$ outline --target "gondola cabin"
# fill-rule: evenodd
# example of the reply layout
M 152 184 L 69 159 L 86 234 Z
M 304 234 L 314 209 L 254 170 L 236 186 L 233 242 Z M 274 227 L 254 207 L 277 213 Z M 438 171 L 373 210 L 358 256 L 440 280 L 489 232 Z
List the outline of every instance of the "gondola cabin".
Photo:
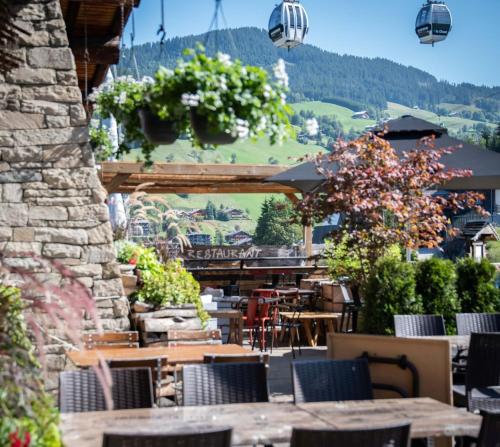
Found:
M 415 30 L 422 44 L 433 44 L 445 40 L 452 28 L 452 18 L 450 10 L 444 2 L 429 0 L 421 9 L 418 15 L 416 22 Z
M 307 34 L 309 25 L 307 13 L 302 5 L 296 0 L 286 0 L 276 6 L 271 15 L 269 22 L 269 36 L 275 46 L 289 49 L 294 48 L 302 44 Z

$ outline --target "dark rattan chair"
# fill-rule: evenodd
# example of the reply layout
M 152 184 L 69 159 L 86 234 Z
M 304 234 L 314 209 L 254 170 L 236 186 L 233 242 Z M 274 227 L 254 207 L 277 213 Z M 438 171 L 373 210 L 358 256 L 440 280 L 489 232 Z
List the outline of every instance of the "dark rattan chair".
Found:
M 213 430 L 206 430 L 198 432 L 194 430 L 189 432 L 183 433 L 160 434 L 156 433 L 152 434 L 144 433 L 131 434 L 109 433 L 104 433 L 102 447 L 198 447 L 231 447 L 232 428 L 222 429 L 218 428 Z
M 76 412 L 103 411 L 107 409 L 102 386 L 94 370 L 63 371 L 59 377 L 59 408 L 62 413 Z M 115 409 L 153 408 L 153 391 L 151 373 L 150 368 L 125 368 L 110 370 L 113 383 L 111 393 Z
M 487 410 L 496 410 L 500 409 L 500 333 L 472 333 L 470 341 L 468 359 L 466 370 L 465 385 L 456 385 L 453 387 L 454 393 L 454 405 L 467 407 L 468 411 Z
M 481 414 L 483 418 L 482 424 L 478 440 L 476 446 L 479 447 L 500 447 L 500 408 L 495 412 L 490 412 L 482 411 Z
M 441 315 L 394 315 L 394 321 L 395 333 L 397 337 L 429 336 L 442 336 L 446 335 L 444 319 Z
M 362 430 L 325 430 L 293 429 L 290 447 L 330 446 L 371 447 L 409 447 L 410 423 L 404 423 L 406 424 Z
M 183 402 L 185 406 L 230 404 L 237 403 L 268 402 L 269 398 L 268 394 L 266 365 L 262 363 L 223 363 L 219 364 L 188 365 L 183 368 Z
M 500 332 L 500 314 L 486 313 L 465 313 L 456 315 L 457 331 L 458 335 L 469 335 L 473 333 L 483 333 Z
M 368 366 L 368 362 L 364 359 L 357 359 L 355 360 L 341 360 L 297 361 L 292 363 L 292 374 L 295 403 L 330 401 L 357 400 L 373 399 L 372 384 Z

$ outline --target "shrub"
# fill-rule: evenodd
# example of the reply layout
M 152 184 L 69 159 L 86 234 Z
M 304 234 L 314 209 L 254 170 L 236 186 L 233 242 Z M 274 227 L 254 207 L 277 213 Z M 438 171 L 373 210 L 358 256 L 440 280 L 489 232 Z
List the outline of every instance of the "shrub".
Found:
M 500 241 L 491 241 L 487 243 L 487 257 L 490 262 L 495 263 L 500 263 Z
M 420 314 L 423 310 L 422 304 L 415 292 L 415 275 L 414 266 L 393 257 L 379 259 L 376 264 L 364 288 L 364 295 L 365 303 L 363 311 L 363 331 L 370 334 L 389 335 L 394 333 L 393 316 L 397 314 Z
M 416 267 L 416 292 L 419 298 L 422 302 L 424 313 L 432 315 L 443 315 L 446 321 L 447 329 L 450 334 L 454 333 L 455 325 L 455 315 L 460 309 L 456 288 L 456 276 L 455 265 L 450 261 L 437 258 L 431 258 L 431 259 L 418 263 Z
M 462 309 L 462 312 L 468 313 L 493 312 L 500 310 L 500 292 L 495 286 L 496 269 L 488 260 L 484 260 L 477 262 L 470 258 L 461 259 L 457 264 L 457 290 Z

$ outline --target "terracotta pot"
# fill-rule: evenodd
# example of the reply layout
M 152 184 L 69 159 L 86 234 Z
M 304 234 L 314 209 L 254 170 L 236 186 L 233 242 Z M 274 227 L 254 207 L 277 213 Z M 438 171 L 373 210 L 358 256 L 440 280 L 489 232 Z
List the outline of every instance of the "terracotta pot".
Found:
M 168 120 L 162 120 L 148 109 L 139 109 L 139 117 L 143 134 L 150 143 L 157 145 L 161 144 L 166 145 L 172 144 L 179 138 L 179 133 L 176 129 L 176 122 Z
M 198 138 L 203 144 L 218 145 L 226 145 L 234 143 L 237 139 L 237 137 L 223 131 L 216 131 L 212 129 L 209 129 L 208 123 L 208 119 L 206 116 L 197 114 L 195 110 L 191 110 L 191 125 L 195 133 Z

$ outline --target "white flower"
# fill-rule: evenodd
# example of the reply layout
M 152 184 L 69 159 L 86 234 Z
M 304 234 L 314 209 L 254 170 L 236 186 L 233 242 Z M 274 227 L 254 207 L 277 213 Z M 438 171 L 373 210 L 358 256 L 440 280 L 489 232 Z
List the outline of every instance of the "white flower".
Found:
M 174 75 L 174 71 L 165 67 L 161 66 L 159 69 L 159 72 L 166 77 L 170 77 Z
M 263 115 L 260 119 L 259 123 L 256 128 L 257 132 L 259 132 L 264 131 L 267 127 L 267 118 L 264 116 Z
M 244 139 L 248 138 L 249 132 L 249 125 L 248 121 L 240 119 L 236 119 L 236 133 L 239 139 Z
M 309 136 L 315 136 L 318 134 L 319 130 L 319 125 L 316 119 L 317 118 L 314 118 L 306 120 L 306 130 Z
M 217 53 L 217 58 L 224 66 L 228 67 L 232 65 L 231 59 L 230 55 L 223 53 L 219 53 L 221 52 Z
M 124 91 L 123 90 L 117 98 L 115 98 L 115 100 L 116 104 L 120 105 L 124 105 L 127 99 L 127 93 Z
M 269 99 L 271 95 L 272 89 L 270 85 L 268 84 L 267 83 L 264 87 L 264 89 L 263 96 L 267 99 Z
M 280 94 L 280 98 L 282 105 L 286 105 L 286 102 L 287 98 L 286 94 L 282 93 Z
M 154 84 L 155 82 L 153 78 L 149 76 L 144 76 L 141 81 L 141 82 L 143 85 Z
M 88 100 L 93 103 L 95 103 L 96 102 L 98 97 L 101 92 L 101 90 L 97 88 L 93 88 L 92 93 L 88 95 Z
M 195 107 L 199 106 L 200 96 L 197 94 L 184 93 L 181 97 L 181 101 L 184 106 L 191 107 Z
M 273 68 L 274 74 L 279 84 L 280 84 L 285 87 L 288 87 L 289 83 L 289 79 L 288 75 L 286 71 L 286 67 L 285 63 L 283 59 L 279 59 L 277 63 Z

